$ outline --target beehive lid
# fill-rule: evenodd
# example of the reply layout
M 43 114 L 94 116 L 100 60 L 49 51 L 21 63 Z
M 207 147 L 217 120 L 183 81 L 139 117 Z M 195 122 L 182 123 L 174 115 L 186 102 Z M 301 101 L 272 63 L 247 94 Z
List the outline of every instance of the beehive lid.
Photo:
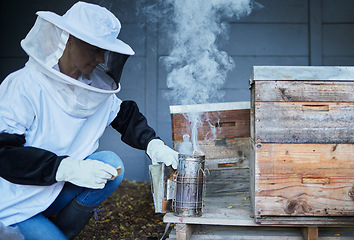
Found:
M 252 74 L 250 78 L 250 85 L 255 81 L 264 81 L 268 80 L 277 81 L 334 81 L 354 81 L 354 67 L 334 66 L 254 66 L 252 70 Z
M 198 112 L 202 113 L 203 112 L 220 111 L 233 110 L 246 109 L 250 109 L 250 103 L 249 101 L 246 101 L 242 102 L 233 102 L 213 103 L 204 104 L 184 105 L 178 105 L 170 106 L 170 113 L 172 114 L 176 114 L 180 113 L 180 114 L 192 112 Z

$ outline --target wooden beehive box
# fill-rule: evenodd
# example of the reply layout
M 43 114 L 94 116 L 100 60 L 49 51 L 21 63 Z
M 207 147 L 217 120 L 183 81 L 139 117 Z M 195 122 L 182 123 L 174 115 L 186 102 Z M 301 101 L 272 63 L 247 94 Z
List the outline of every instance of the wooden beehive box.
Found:
M 323 219 L 327 223 L 339 217 L 353 222 L 354 208 L 354 67 L 303 67 L 255 66 L 251 78 L 251 155 L 250 159 L 251 185 L 251 197 L 256 223 L 285 223 L 280 220 L 296 216 L 299 224 L 308 217 L 328 217 Z
M 190 122 L 186 119 L 185 114 L 192 112 L 196 112 L 200 113 L 202 124 L 198 129 L 198 144 L 200 148 L 205 155 L 206 161 L 206 166 L 209 170 L 241 168 L 249 168 L 249 148 L 250 126 L 250 102 L 230 102 L 228 103 L 220 103 L 170 106 L 173 145 L 174 149 L 178 151 L 179 147 L 183 140 L 183 135 L 186 134 L 192 135 L 191 126 Z

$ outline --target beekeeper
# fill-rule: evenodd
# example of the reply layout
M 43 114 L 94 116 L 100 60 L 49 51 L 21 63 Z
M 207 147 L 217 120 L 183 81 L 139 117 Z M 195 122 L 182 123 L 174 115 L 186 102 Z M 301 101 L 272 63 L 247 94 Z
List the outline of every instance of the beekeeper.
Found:
M 119 82 L 124 63 L 134 52 L 131 47 L 117 38 L 121 27 L 119 20 L 108 10 L 100 6 L 83 2 L 77 2 L 62 16 L 49 12 L 40 11 L 33 27 L 21 43 L 22 48 L 29 56 L 29 60 L 23 68 L 9 75 L 0 86 L 0 222 L 9 227 L 17 227 L 26 239 L 70 239 L 76 236 L 87 223 L 98 205 L 106 199 L 117 187 L 123 179 L 124 169 L 123 163 L 117 155 L 109 151 L 95 152 L 98 147 L 98 141 L 109 124 L 120 133 L 122 141 L 135 148 L 145 150 L 154 164 L 162 162 L 177 168 L 177 153 L 167 146 L 156 135 L 154 130 L 148 126 L 146 118 L 141 114 L 135 102 L 120 100 L 115 94 L 119 92 L 121 87 Z M 47 218 L 56 215 L 52 222 Z

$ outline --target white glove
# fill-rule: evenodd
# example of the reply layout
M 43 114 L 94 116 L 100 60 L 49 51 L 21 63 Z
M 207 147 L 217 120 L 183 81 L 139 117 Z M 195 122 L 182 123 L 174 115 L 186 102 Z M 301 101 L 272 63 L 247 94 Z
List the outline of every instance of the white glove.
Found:
M 169 147 L 165 145 L 165 144 L 162 140 L 158 139 L 154 139 L 149 142 L 149 143 L 147 147 L 147 151 L 146 151 L 148 155 L 152 161 L 153 165 L 155 165 L 159 163 L 163 163 L 167 166 L 171 166 L 175 169 L 177 169 L 178 161 L 178 152 L 175 151 Z
M 100 161 L 88 159 L 84 160 L 79 160 L 68 157 L 61 161 L 56 174 L 56 181 L 67 181 L 72 183 L 78 186 L 95 189 L 103 189 L 108 179 L 112 178 L 112 176 L 117 176 L 118 174 L 116 169 L 110 165 Z

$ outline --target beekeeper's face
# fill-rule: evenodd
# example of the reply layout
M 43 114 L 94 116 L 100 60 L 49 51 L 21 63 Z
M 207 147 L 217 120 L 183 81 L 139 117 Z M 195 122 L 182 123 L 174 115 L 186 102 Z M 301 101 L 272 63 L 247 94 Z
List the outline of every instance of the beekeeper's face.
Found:
M 71 35 L 68 41 L 70 41 L 70 61 L 73 67 L 75 68 L 82 73 L 89 74 L 90 74 L 99 63 L 104 63 L 104 56 L 105 50 L 89 44 L 83 41 L 72 36 Z

